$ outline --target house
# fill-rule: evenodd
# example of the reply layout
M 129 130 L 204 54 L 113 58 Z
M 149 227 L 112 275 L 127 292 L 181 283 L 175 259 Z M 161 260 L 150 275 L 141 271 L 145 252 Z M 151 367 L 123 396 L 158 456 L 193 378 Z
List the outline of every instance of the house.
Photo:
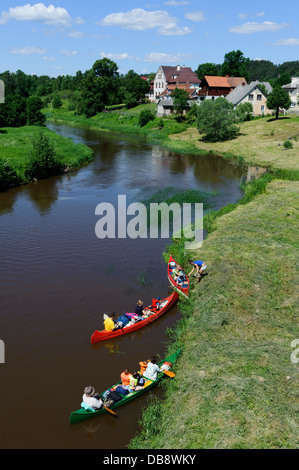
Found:
M 273 110 L 269 110 L 266 105 L 267 97 L 256 82 L 250 83 L 252 84 L 241 86 L 243 85 L 239 85 L 226 96 L 227 101 L 233 104 L 235 107 L 242 103 L 248 102 L 252 104 L 253 108 L 253 114 L 256 115 L 271 114 Z
M 293 77 L 291 83 L 283 86 L 281 87 L 284 89 L 288 92 L 292 103 L 290 109 L 287 111 L 291 113 L 298 114 L 299 112 L 299 107 L 298 103 L 299 97 L 299 77 Z
M 201 82 L 200 87 L 198 94 L 200 100 L 209 99 L 215 99 L 221 96 L 226 96 L 234 89 L 238 86 L 242 86 L 247 85 L 246 79 L 244 77 L 214 76 L 210 76 L 206 75 Z
M 167 88 L 170 85 L 179 85 L 186 84 L 198 89 L 200 84 L 200 81 L 197 76 L 195 72 L 194 73 L 190 67 L 187 67 L 178 65 L 176 66 L 159 66 L 158 70 L 154 79 L 153 88 L 153 97 L 148 99 L 154 100 L 158 98 Z
M 162 98 L 158 100 L 157 105 L 157 117 L 160 117 L 169 115 L 175 113 L 174 106 L 174 100 L 171 98 L 164 99 Z M 188 100 L 188 104 L 190 108 L 194 103 L 198 102 L 193 100 Z M 183 114 L 187 113 L 185 112 L 185 110 Z
M 161 99 L 167 99 L 171 98 L 173 92 L 176 88 L 180 89 L 184 89 L 188 94 L 190 100 L 196 99 L 198 98 L 197 91 L 199 90 L 192 85 L 190 84 L 168 84 L 166 88 L 156 99 L 158 101 Z

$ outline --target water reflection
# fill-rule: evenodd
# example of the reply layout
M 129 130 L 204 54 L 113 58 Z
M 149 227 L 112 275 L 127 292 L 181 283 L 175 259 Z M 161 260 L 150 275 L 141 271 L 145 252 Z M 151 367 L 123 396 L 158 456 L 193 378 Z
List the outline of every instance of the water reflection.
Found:
M 38 182 L 27 184 L 29 185 L 24 186 L 23 191 L 24 195 L 29 198 L 38 211 L 42 216 L 48 215 L 54 203 L 58 200 L 59 193 L 58 184 L 60 180 L 61 182 L 61 177 L 52 177 L 47 179 L 38 181 Z

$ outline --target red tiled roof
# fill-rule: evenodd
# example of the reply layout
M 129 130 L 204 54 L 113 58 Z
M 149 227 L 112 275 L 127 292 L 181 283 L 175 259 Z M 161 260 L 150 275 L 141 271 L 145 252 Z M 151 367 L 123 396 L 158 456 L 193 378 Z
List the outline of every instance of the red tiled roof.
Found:
M 185 83 L 200 83 L 200 81 L 197 76 L 195 72 L 194 73 L 190 67 L 180 67 L 179 71 L 178 69 L 177 71 L 177 66 L 162 66 L 163 71 L 167 82 L 172 83 L 178 83 L 176 82 Z M 177 76 L 176 78 L 172 78 L 173 76 Z
M 228 81 L 227 77 L 215 76 L 204 76 L 204 78 L 206 81 L 209 87 L 229 88 L 230 88 L 230 85 Z
M 229 84 L 232 88 L 235 88 L 240 85 L 247 85 L 247 82 L 245 78 L 243 77 L 227 77 L 227 80 Z

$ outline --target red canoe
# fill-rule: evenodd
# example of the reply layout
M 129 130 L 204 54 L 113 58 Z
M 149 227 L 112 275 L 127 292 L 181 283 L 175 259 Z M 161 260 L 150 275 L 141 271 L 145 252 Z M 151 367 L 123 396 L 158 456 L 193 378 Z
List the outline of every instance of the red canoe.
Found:
M 132 332 L 141 328 L 151 323 L 160 317 L 174 305 L 178 302 L 179 296 L 177 292 L 175 292 L 168 297 L 162 300 L 161 303 L 162 308 L 159 309 L 147 307 L 154 313 L 143 320 L 137 322 L 129 326 L 116 330 L 117 331 L 96 330 L 91 337 L 91 343 L 94 343 L 108 339 L 110 339 Z
M 168 278 L 173 287 L 178 293 L 183 295 L 183 296 L 188 298 L 189 296 L 189 280 L 186 274 L 186 282 L 187 286 L 185 287 L 183 287 L 176 282 L 173 278 L 171 272 L 171 263 L 175 263 L 177 268 L 177 269 L 181 269 L 183 271 L 181 267 L 176 262 L 170 254 L 167 271 L 168 273 Z

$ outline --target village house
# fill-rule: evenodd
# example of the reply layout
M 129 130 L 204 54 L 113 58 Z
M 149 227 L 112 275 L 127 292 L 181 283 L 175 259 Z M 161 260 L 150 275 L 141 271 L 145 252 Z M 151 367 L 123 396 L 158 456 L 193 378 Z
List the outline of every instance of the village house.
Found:
M 258 82 L 254 82 L 248 85 L 239 85 L 226 96 L 227 101 L 231 103 L 236 107 L 240 104 L 248 102 L 252 104 L 253 108 L 253 114 L 258 115 L 271 114 L 273 110 L 269 110 L 266 105 L 267 97 L 259 86 Z
M 298 103 L 299 97 L 299 77 L 293 77 L 291 83 L 288 84 L 283 86 L 282 88 L 286 90 L 289 94 L 292 103 L 290 109 L 287 111 L 293 114 L 299 114 L 299 107 Z
M 246 79 L 244 77 L 214 76 L 208 76 L 206 75 L 201 82 L 200 87 L 198 94 L 200 100 L 209 99 L 215 99 L 221 96 L 223 97 L 227 96 L 230 92 L 238 86 L 243 86 L 247 85 Z
M 169 115 L 175 113 L 174 106 L 174 100 L 170 97 L 166 99 L 161 98 L 163 99 L 158 100 L 157 107 L 157 117 L 160 117 Z M 197 100 L 188 100 L 187 102 L 189 106 L 189 109 L 194 103 L 198 104 Z M 186 114 L 186 111 L 184 111 L 183 114 Z
M 156 101 L 165 90 L 169 87 L 183 85 L 188 85 L 188 88 L 199 89 L 200 81 L 196 74 L 190 67 L 180 66 L 181 65 L 173 66 L 164 66 L 160 65 L 154 79 L 151 83 L 151 89 L 147 97 L 151 101 Z

